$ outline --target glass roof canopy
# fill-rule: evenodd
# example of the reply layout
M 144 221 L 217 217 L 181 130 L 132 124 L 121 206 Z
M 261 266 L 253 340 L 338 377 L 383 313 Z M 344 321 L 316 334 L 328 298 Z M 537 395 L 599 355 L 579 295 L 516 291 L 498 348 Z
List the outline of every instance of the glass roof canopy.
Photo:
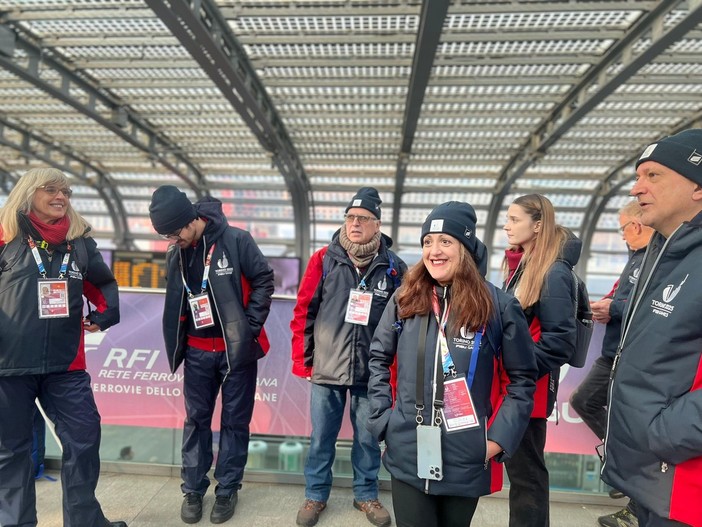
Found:
M 450 199 L 469 201 L 478 210 L 481 235 L 493 250 L 492 269 L 497 270 L 505 241 L 500 230 L 508 203 L 519 194 L 541 192 L 554 201 L 560 221 L 584 239 L 585 247 L 580 270 L 605 282 L 619 271 L 624 248 L 617 231 L 617 209 L 627 201 L 636 157 L 653 139 L 702 123 L 701 8 L 699 2 L 634 0 L 533 1 L 415 0 L 202 0 L 196 13 L 185 0 L 0 0 L 0 201 L 25 169 L 51 163 L 75 178 L 75 207 L 92 222 L 100 243 L 122 248 L 163 249 L 148 222 L 148 201 L 156 185 L 178 184 L 194 199 L 208 193 L 222 200 L 231 223 L 251 231 L 266 254 L 306 257 L 340 226 L 345 206 L 358 186 L 376 185 L 384 202 L 383 223 L 400 253 L 416 259 L 420 223 L 434 205 Z

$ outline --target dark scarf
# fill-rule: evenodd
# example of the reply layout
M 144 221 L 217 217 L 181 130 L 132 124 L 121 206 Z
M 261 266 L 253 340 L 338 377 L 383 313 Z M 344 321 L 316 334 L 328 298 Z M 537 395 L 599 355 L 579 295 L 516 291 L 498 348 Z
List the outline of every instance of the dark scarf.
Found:
M 369 242 L 365 244 L 359 244 L 351 241 L 347 236 L 345 226 L 342 226 L 339 237 L 339 243 L 347 252 L 350 259 L 355 266 L 359 268 L 365 268 L 374 258 L 377 254 L 380 246 L 381 233 L 377 232 Z

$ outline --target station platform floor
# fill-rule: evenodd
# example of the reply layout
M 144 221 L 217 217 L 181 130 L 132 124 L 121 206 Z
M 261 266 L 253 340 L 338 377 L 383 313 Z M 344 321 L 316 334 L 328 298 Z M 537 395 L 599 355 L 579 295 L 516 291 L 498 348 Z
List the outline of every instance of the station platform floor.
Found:
M 181 493 L 178 475 L 149 475 L 102 472 L 98 487 L 97 496 L 108 519 L 126 521 L 130 527 L 175 527 L 187 525 L 180 520 Z M 304 498 L 304 487 L 298 484 L 254 482 L 245 480 L 243 487 L 239 492 L 239 501 L 234 517 L 223 525 L 254 527 L 266 527 L 295 526 L 296 513 Z M 587 496 L 573 495 L 561 500 L 551 500 L 551 527 L 597 527 L 598 516 L 614 513 L 625 505 L 625 500 L 613 500 L 599 495 L 594 501 Z M 370 526 L 362 513 L 352 507 L 353 494 L 350 488 L 334 486 L 327 509 L 323 512 L 317 525 L 321 527 L 357 527 Z M 42 479 L 36 482 L 39 527 L 62 527 L 61 482 Z M 478 527 L 506 527 L 508 523 L 508 507 L 505 490 L 493 496 L 481 498 L 472 525 Z M 214 502 L 213 486 L 205 497 L 203 519 L 196 525 L 210 525 L 209 513 Z M 383 489 L 380 498 L 384 505 L 392 512 L 390 492 Z M 58 472 L 48 471 L 49 477 L 58 478 Z

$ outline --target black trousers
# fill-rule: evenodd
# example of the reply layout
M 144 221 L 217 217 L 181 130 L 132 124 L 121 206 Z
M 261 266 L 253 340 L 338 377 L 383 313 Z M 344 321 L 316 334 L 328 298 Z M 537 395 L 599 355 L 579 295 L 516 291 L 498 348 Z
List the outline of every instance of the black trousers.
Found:
M 181 488 L 184 493 L 205 494 L 210 484 L 207 474 L 214 460 L 213 445 L 212 420 L 218 393 L 222 393 L 221 422 L 218 456 L 215 466 L 214 476 L 218 483 L 214 493 L 218 496 L 229 496 L 240 488 L 248 455 L 249 429 L 254 407 L 257 372 L 257 363 L 231 369 L 228 374 L 226 352 L 210 352 L 187 347 L 184 365 L 184 393 L 186 416 L 183 432 L 181 477 L 183 481 Z
M 544 455 L 547 422 L 545 418 L 531 418 L 520 445 L 512 458 L 506 461 L 505 465 L 510 482 L 509 501 L 510 512 L 509 527 L 549 527 L 549 475 L 545 464 Z
M 37 525 L 35 484 L 31 457 L 33 438 L 33 421 L 36 409 L 34 400 L 38 397 L 47 415 L 53 422 L 63 449 L 61 476 L 63 492 L 63 527 L 104 527 L 107 523 L 95 494 L 100 468 L 99 448 L 101 436 L 100 417 L 95 403 L 88 373 L 84 371 L 74 371 L 41 375 L 0 376 L 0 524 L 4 527 L 28 527 Z
M 466 527 L 470 525 L 478 503 L 478 498 L 453 496 L 443 496 L 426 494 L 412 486 L 393 478 L 391 478 L 393 507 L 395 514 L 396 527 Z
M 607 403 L 607 395 L 610 374 L 613 362 L 612 358 L 601 356 L 595 360 L 590 371 L 582 382 L 572 394 L 569 402 L 573 408 L 601 442 L 604 438 L 606 433 Z

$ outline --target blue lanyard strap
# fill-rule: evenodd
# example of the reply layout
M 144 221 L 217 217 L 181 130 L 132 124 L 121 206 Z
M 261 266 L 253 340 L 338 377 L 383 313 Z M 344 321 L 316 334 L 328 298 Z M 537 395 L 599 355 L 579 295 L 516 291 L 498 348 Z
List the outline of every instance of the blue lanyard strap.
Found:
M 32 237 L 28 234 L 28 243 L 40 274 L 43 278 L 47 278 L 47 273 L 39 252 L 36 243 Z M 66 273 L 69 260 L 70 260 L 71 245 L 67 242 L 67 250 L 63 257 L 58 278 L 63 279 Z M 44 242 L 39 242 L 42 247 L 49 246 Z
M 480 345 L 482 337 L 485 331 L 485 327 L 483 327 L 482 331 L 475 333 L 474 342 L 470 362 L 467 378 L 468 386 L 471 390 L 474 379 L 476 371 Z

